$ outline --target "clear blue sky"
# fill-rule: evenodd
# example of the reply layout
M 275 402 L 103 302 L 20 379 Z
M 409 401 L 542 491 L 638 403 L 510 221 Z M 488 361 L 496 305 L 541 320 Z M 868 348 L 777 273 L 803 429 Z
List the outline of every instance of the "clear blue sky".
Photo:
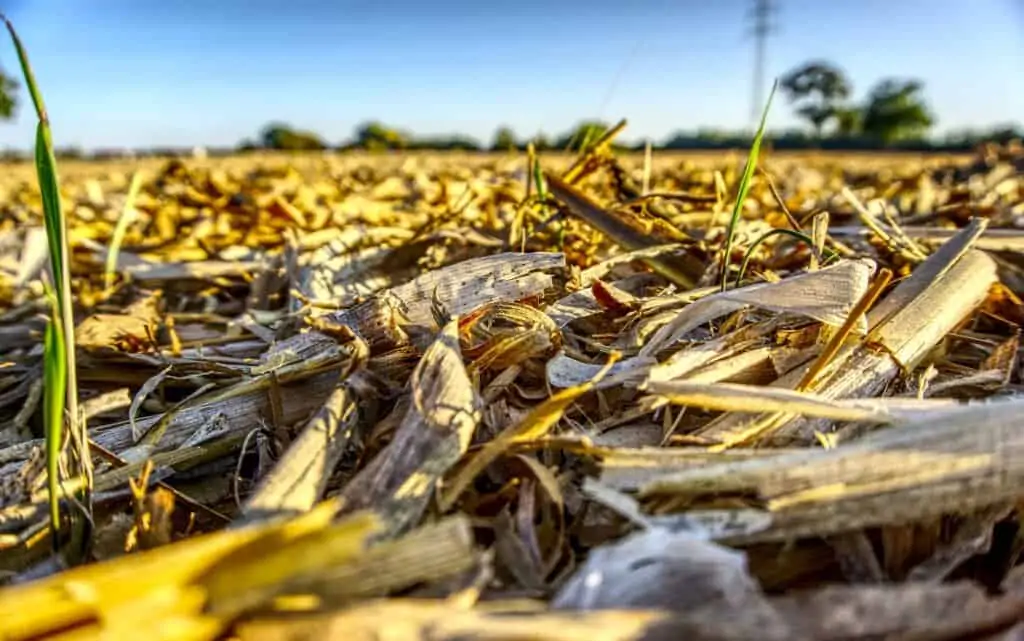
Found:
M 49 107 L 58 144 L 83 146 L 232 145 L 274 119 L 317 131 L 333 143 L 348 138 L 357 124 L 371 116 L 418 133 L 466 132 L 487 142 L 498 124 L 507 123 L 522 135 L 561 133 L 583 117 L 630 118 L 629 138 L 661 138 L 678 129 L 747 127 L 750 119 L 753 47 L 745 20 L 751 0 L 441 0 L 278 0 L 0 0 L 25 42 Z M 1024 121 L 1024 0 L 778 0 L 778 32 L 767 45 L 769 78 L 810 58 L 830 59 L 847 70 L 859 98 L 881 76 L 921 77 L 941 131 Z M 0 146 L 27 148 L 33 139 L 29 109 L 22 109 L 15 124 L 0 124 Z M 789 106 L 779 100 L 769 122 L 773 128 L 795 124 Z M 9 72 L 17 71 L 13 48 L 3 45 L 0 61 Z

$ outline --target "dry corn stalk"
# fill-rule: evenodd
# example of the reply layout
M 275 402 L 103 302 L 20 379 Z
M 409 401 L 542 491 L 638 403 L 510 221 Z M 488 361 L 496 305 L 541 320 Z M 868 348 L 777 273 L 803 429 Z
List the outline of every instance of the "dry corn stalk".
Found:
M 832 450 L 814 449 L 693 469 L 650 480 L 640 489 L 641 496 L 692 496 L 715 492 L 744 493 L 757 497 L 773 517 L 770 529 L 747 536 L 746 541 L 784 540 L 807 536 L 820 536 L 884 524 L 905 524 L 948 513 L 964 514 L 1005 501 L 1019 499 L 1024 493 L 1024 433 L 1018 421 L 1024 402 L 1012 400 L 965 406 L 893 427 Z
M 996 279 L 995 264 L 985 253 L 968 249 L 978 233 L 979 224 L 968 228 L 921 264 L 912 276 L 901 283 L 868 316 L 869 333 L 864 339 L 850 342 L 827 364 L 810 389 L 825 398 L 855 398 L 875 396 L 901 373 L 916 366 L 938 342 L 942 340 L 984 301 Z M 709 424 L 699 432 L 702 437 L 730 445 L 742 443 L 769 433 L 808 442 L 814 432 L 828 432 L 828 422 L 804 420 L 790 414 L 775 413 L 753 417 L 727 414 Z M 801 370 L 778 379 L 774 386 L 795 387 L 804 374 Z
M 410 381 L 411 403 L 391 443 L 346 485 L 342 493 L 346 511 L 371 508 L 382 514 L 392 534 L 402 533 L 418 522 L 426 509 L 438 482 L 467 450 L 480 418 L 481 402 L 464 366 L 459 342 L 458 321 L 454 319 L 445 326 L 423 356 Z

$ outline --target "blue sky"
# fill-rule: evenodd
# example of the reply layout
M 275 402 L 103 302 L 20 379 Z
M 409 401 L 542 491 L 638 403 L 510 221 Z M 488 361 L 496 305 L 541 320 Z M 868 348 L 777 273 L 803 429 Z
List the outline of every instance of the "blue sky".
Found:
M 233 145 L 273 119 L 316 131 L 332 142 L 348 139 L 357 124 L 371 117 L 420 133 L 466 132 L 487 142 L 498 124 L 509 124 L 522 135 L 562 133 L 583 117 L 629 118 L 628 138 L 663 138 L 674 130 L 704 127 L 743 128 L 750 123 L 753 48 L 745 19 L 751 0 L 441 0 L 286 0 L 9 0 L 0 3 L 26 43 L 48 106 L 59 146 Z M 769 78 L 813 57 L 832 60 L 846 70 L 859 98 L 882 76 L 922 78 L 941 131 L 1024 121 L 1024 0 L 778 0 L 778 32 L 768 43 Z M 29 109 L 22 109 L 15 123 L 0 123 L 0 147 L 28 148 L 33 138 Z M 788 104 L 779 100 L 769 120 L 772 128 L 796 124 Z M 13 47 L 0 47 L 0 63 L 10 72 L 17 71 Z

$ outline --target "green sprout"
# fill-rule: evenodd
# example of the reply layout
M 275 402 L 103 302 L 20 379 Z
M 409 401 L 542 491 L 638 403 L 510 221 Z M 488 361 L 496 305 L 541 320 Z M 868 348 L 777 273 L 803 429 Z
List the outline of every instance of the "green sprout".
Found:
M 721 278 L 721 291 L 726 291 L 728 284 L 729 264 L 737 226 L 741 215 L 742 207 L 750 189 L 752 179 L 757 162 L 762 140 L 765 134 L 766 122 L 772 100 L 778 86 L 777 79 L 773 86 L 763 111 L 759 127 L 755 134 L 748 156 L 739 186 L 737 196 L 731 216 L 726 236 Z
M 84 489 L 75 497 L 89 503 L 92 471 L 85 425 L 79 419 L 70 266 L 67 220 L 62 210 L 56 164 L 48 115 L 25 49 L 12 24 L 6 17 L 0 16 L 6 25 L 17 53 L 19 61 L 37 116 L 34 158 L 43 207 L 44 221 L 50 257 L 50 269 L 53 286 L 46 288 L 52 311 L 44 337 L 44 428 L 46 445 L 49 510 L 54 548 L 60 548 L 60 459 L 63 449 L 65 432 L 77 447 L 74 471 L 85 477 Z M 85 541 L 83 521 L 75 521 L 73 536 L 84 550 Z M 65 419 L 69 427 L 65 431 Z

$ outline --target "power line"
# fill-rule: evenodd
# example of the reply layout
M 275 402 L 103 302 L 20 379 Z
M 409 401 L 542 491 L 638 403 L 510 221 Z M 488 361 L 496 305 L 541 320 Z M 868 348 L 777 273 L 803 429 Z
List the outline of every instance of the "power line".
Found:
M 748 17 L 753 21 L 752 31 L 755 41 L 755 51 L 751 113 L 751 123 L 756 127 L 764 106 L 764 94 L 766 59 L 766 45 L 768 36 L 776 32 L 776 26 L 771 22 L 778 8 L 775 0 L 754 0 Z

